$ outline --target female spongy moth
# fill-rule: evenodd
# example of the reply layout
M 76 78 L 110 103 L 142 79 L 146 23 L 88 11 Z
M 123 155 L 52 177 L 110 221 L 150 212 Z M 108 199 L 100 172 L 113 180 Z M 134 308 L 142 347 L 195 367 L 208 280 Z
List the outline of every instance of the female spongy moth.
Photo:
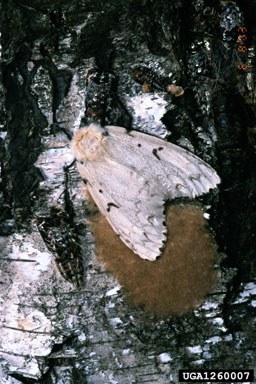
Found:
M 167 237 L 165 221 L 164 205 L 166 200 L 170 200 L 179 197 L 188 197 L 192 198 L 207 192 L 218 184 L 220 180 L 215 170 L 202 160 L 187 150 L 158 138 L 136 131 L 127 131 L 124 127 L 112 126 L 102 127 L 96 124 L 90 124 L 89 126 L 78 131 L 71 142 L 71 146 L 76 158 L 79 173 L 85 182 L 89 192 L 102 214 L 107 218 L 108 222 L 124 243 L 143 259 L 154 260 L 161 254 Z

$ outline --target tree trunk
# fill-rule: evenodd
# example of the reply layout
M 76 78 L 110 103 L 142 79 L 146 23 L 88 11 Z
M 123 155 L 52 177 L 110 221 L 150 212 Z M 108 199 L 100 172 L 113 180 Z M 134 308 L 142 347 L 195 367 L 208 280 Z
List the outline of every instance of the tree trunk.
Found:
M 65 1 L 10 0 L 2 4 L 2 67 L 0 147 L 1 172 L 0 193 L 1 306 L 0 371 L 1 383 L 93 384 L 177 383 L 179 369 L 249 369 L 255 366 L 255 248 L 255 143 L 256 136 L 255 43 L 256 1 L 224 1 L 214 4 L 209 0 L 177 1 Z M 140 130 L 188 149 L 215 168 L 221 179 L 219 189 L 195 200 L 176 200 L 167 210 L 173 218 L 167 221 L 171 256 L 165 255 L 153 264 L 141 260 L 117 240 L 87 198 L 69 146 L 70 140 L 77 129 L 91 122 Z

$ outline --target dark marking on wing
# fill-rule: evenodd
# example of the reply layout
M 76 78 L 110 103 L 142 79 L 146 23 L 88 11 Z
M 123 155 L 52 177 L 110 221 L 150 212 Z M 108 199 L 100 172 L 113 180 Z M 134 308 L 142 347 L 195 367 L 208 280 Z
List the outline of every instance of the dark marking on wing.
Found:
M 179 191 L 183 188 L 185 187 L 181 184 L 177 184 L 176 183 L 175 188 Z
M 139 147 L 143 146 L 139 143 L 139 144 L 136 145 Z
M 162 247 L 161 245 L 160 249 L 159 247 L 159 252 L 162 253 L 165 247 L 165 242 Z
M 103 193 L 104 192 L 100 189 L 99 188 L 99 193 Z
M 159 158 L 157 151 L 159 150 L 156 148 L 155 147 L 152 151 L 153 155 L 159 160 L 161 160 L 160 157 Z
M 111 203 L 107 203 L 107 212 L 110 212 L 112 206 L 113 207 L 119 208 L 119 205 L 118 207 L 115 203 L 109 202 Z
M 195 175 L 189 176 L 189 178 L 191 181 L 196 180 L 198 181 L 200 179 L 201 175 L 199 174 L 197 175 Z
M 158 147 L 158 151 L 160 151 L 164 149 L 163 147 Z

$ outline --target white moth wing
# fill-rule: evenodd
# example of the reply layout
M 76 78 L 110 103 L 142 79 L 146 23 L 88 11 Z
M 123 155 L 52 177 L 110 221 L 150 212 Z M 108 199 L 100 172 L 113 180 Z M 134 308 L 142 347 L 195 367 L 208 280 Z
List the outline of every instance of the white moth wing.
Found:
M 176 197 L 195 197 L 207 192 L 216 187 L 220 180 L 215 170 L 200 158 L 188 151 L 178 146 L 153 136 L 136 131 L 132 131 L 128 132 L 125 128 L 113 126 L 106 126 L 109 134 L 108 147 L 107 147 L 109 155 L 117 162 L 124 164 L 128 167 L 135 168 L 139 174 L 148 179 L 152 179 L 164 189 L 166 199 L 172 199 Z
M 91 124 L 90 126 L 77 132 L 71 144 L 73 150 L 77 159 L 78 169 L 83 179 L 87 181 L 87 187 L 93 199 L 114 230 L 118 234 L 125 244 L 141 257 L 150 260 L 155 260 L 161 253 L 166 237 L 166 230 L 164 222 L 164 200 L 182 196 L 193 197 L 204 193 L 215 187 L 221 181 L 213 169 L 201 159 L 182 148 L 152 136 L 136 131 L 127 132 L 125 128 L 113 126 L 103 128 L 97 125 Z
M 107 219 L 109 223 L 125 244 L 141 257 L 152 261 L 156 259 L 161 253 L 166 237 L 166 228 L 164 222 L 164 206 L 163 193 L 156 184 L 145 179 L 129 168 L 115 162 L 106 156 L 103 161 L 96 162 L 88 161 L 82 164 L 78 163 L 78 169 L 82 177 L 86 182 L 88 190 L 101 212 Z

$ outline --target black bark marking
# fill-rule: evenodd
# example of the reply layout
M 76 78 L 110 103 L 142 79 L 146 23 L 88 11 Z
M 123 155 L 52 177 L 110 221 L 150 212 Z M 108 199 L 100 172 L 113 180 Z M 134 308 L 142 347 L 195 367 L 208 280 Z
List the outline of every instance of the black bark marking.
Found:
M 118 207 L 115 203 L 109 202 L 111 203 L 107 203 L 107 212 L 110 212 L 112 206 L 113 207 L 119 208 L 119 205 Z
M 99 193 L 103 193 L 104 192 L 100 189 L 99 188 Z
M 139 147 L 143 146 L 139 143 L 139 144 L 136 145 Z

